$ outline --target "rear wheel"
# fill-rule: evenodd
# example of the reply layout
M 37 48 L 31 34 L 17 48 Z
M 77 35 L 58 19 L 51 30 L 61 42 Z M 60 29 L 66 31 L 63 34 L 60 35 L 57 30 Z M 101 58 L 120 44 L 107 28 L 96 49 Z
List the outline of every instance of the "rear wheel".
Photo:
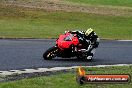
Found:
M 46 60 L 50 60 L 57 56 L 58 50 L 58 48 L 54 46 L 50 48 L 43 54 L 43 58 Z

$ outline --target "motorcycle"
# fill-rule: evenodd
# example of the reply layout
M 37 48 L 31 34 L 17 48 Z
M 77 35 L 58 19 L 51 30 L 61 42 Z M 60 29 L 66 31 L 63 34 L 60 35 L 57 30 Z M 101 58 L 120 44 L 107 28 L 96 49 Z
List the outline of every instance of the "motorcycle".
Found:
M 72 34 L 68 32 L 64 34 L 61 34 L 59 37 L 56 41 L 56 45 L 50 48 L 43 54 L 43 58 L 46 60 L 50 60 L 56 57 L 68 58 L 73 57 L 77 57 L 79 59 L 86 59 L 88 55 L 89 57 L 90 53 L 90 49 L 92 49 L 92 46 L 90 40 L 88 44 L 84 44 L 79 41 L 79 39 L 76 34 Z M 90 62 L 92 59 L 89 59 Z M 88 50 L 87 48 L 88 46 Z

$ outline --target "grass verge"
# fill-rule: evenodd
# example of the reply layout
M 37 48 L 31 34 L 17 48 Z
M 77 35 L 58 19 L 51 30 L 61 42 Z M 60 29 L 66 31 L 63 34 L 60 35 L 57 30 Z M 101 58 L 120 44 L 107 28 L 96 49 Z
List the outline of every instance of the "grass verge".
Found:
M 81 4 L 85 4 L 96 5 L 105 5 L 118 6 L 131 7 L 132 7 L 132 0 L 64 0 L 67 1 Z
M 28 79 L 24 79 L 11 82 L 4 83 L 0 83 L 0 88 L 131 88 L 132 84 L 132 82 L 124 84 L 88 84 L 81 86 L 79 86 L 76 82 L 76 73 L 74 72 L 70 72 L 68 73 L 62 73 L 55 75 L 46 76 L 33 78 Z M 92 68 L 86 68 L 88 75 L 89 73 L 96 74 L 130 74 L 132 77 L 132 66 L 121 66 L 117 67 L 108 67 L 94 68 L 96 67 Z
M 131 32 L 132 25 L 131 27 L 132 21 L 132 16 L 110 16 L 100 15 L 90 14 L 78 12 L 71 12 L 55 11 L 37 10 L 26 8 L 22 8 L 10 6 L 1 6 L 0 9 L 0 37 L 3 38 L 57 38 L 59 34 L 63 33 L 66 30 L 73 30 L 77 29 L 81 30 L 85 30 L 90 27 L 95 29 L 95 30 L 97 33 L 101 38 L 120 39 L 132 39 L 132 30 Z

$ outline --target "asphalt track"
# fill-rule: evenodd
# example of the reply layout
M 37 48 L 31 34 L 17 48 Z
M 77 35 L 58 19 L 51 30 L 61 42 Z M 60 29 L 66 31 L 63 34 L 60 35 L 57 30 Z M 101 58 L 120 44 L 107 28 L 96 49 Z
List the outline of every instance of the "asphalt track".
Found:
M 51 67 L 55 67 L 74 66 L 84 66 L 102 65 L 121 64 L 132 64 L 132 41 L 123 41 L 105 40 L 101 40 L 99 47 L 96 52 L 92 62 L 78 60 L 74 58 L 66 59 L 60 58 L 56 58 L 52 60 L 48 61 L 43 59 L 42 54 L 43 56 L 43 52 L 55 44 L 55 40 L 51 39 L 52 40 L 46 39 L 41 40 L 33 39 L 29 39 L 23 40 L 25 39 L 21 39 L 15 40 L 17 39 L 12 40 L 8 39 L 5 40 L 1 39 L 0 42 L 0 71 L 11 70 L 16 70 L 25 69 L 36 68 Z

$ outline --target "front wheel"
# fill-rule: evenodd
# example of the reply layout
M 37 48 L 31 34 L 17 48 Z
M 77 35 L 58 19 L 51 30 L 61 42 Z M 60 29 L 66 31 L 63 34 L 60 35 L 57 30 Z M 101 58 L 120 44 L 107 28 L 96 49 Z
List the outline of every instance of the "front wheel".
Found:
M 54 46 L 50 48 L 43 54 L 43 55 L 44 60 L 50 60 L 57 56 L 58 50 L 59 49 L 55 46 Z

